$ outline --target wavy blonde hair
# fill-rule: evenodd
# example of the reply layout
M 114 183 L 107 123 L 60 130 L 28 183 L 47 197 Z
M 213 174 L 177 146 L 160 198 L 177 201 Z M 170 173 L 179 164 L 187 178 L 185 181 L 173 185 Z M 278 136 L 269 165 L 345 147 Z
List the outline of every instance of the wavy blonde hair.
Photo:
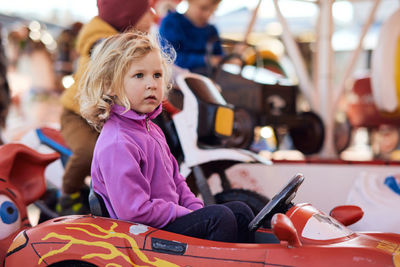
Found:
M 117 103 L 125 107 L 127 111 L 131 109 L 130 103 L 125 93 L 123 86 L 124 76 L 135 61 L 142 59 L 149 53 L 154 51 L 160 53 L 162 59 L 162 63 L 164 90 L 170 89 L 171 67 L 176 56 L 174 49 L 170 46 L 166 44 L 161 48 L 159 37 L 151 34 L 137 31 L 130 31 L 125 33 L 117 34 L 105 39 L 95 47 L 89 63 L 79 85 L 79 96 L 78 94 L 81 115 L 99 132 L 110 115 L 110 111 L 113 104 Z

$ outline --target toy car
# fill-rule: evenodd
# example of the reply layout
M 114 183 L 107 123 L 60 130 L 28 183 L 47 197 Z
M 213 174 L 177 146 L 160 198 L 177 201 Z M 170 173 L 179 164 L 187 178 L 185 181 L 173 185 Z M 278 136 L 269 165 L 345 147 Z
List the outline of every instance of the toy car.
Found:
M 6 152 L 10 155 L 15 155 L 14 159 L 1 167 L 13 165 L 1 173 L 0 186 L 0 212 L 1 216 L 0 239 L 0 261 L 4 261 L 4 266 L 149 266 L 202 266 L 214 264 L 220 266 L 377 266 L 400 266 L 400 235 L 385 233 L 354 233 L 334 218 L 323 213 L 309 204 L 295 204 L 291 202 L 304 179 L 303 175 L 297 174 L 291 180 L 262 210 L 249 225 L 250 229 L 256 231 L 256 243 L 244 244 L 218 242 L 189 237 L 165 231 L 140 224 L 91 215 L 69 216 L 53 219 L 31 228 L 27 228 L 26 209 L 24 205 L 34 200 L 32 192 L 39 192 L 38 188 L 44 184 L 43 165 L 54 159 L 54 156 L 44 155 L 20 144 L 10 144 L 0 147 L 0 154 Z M 355 207 L 348 209 L 339 208 L 334 210 L 333 215 L 346 224 L 351 224 L 362 217 L 361 209 Z M 271 229 L 258 228 L 271 217 Z

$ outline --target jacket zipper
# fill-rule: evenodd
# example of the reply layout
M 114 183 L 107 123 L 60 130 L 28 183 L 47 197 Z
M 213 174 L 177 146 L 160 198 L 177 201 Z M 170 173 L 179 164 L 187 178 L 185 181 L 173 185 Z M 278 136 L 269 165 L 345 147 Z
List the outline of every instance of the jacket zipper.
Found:
M 156 141 L 165 157 L 168 157 L 168 154 L 162 146 L 157 138 L 156 138 L 150 134 L 151 137 Z M 145 121 L 146 129 L 148 133 L 150 133 L 149 122 L 149 118 L 147 117 L 146 116 Z M 163 160 L 165 168 L 167 169 L 166 165 L 167 166 L 168 164 L 164 161 L 166 160 Z
M 146 116 L 145 122 L 146 128 L 148 132 L 150 132 L 149 125 L 148 120 L 149 122 L 149 118 L 147 117 Z

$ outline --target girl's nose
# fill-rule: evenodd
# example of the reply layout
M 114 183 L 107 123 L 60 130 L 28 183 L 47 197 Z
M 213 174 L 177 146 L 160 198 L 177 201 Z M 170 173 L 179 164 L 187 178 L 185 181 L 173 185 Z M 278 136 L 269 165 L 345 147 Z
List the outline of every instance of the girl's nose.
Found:
M 150 82 L 152 83 L 147 83 L 146 86 L 147 91 L 148 90 L 156 88 L 156 86 L 154 82 Z
M 152 89 L 156 88 L 156 83 L 153 79 L 149 79 L 146 84 L 146 89 Z

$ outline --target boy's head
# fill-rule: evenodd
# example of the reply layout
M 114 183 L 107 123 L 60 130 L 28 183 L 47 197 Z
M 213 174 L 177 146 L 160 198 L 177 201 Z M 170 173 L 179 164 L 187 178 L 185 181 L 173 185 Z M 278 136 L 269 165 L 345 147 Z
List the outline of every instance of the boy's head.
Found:
M 170 65 L 172 65 L 175 58 L 175 52 L 172 47 L 166 51 L 160 47 L 159 40 L 153 35 L 136 31 L 131 31 L 113 36 L 106 39 L 96 46 L 92 55 L 92 59 L 89 65 L 80 85 L 81 93 L 80 98 L 81 114 L 92 124 L 97 125 L 95 118 L 90 117 L 94 110 L 98 110 L 96 116 L 106 120 L 112 103 L 116 102 L 122 105 L 128 109 L 131 109 L 130 101 L 124 90 L 124 78 L 131 66 L 144 58 L 149 54 L 153 52 L 160 54 L 161 58 L 161 68 L 163 73 L 162 84 L 164 90 L 168 88 L 171 76 Z M 106 117 L 98 115 L 103 112 Z M 103 121 L 99 126 L 102 127 Z
M 145 32 L 149 32 L 151 30 L 151 26 L 156 23 L 157 19 L 157 16 L 154 9 L 152 8 L 151 8 L 147 10 L 136 23 L 134 26 L 135 29 L 139 31 Z
M 108 23 L 120 32 L 124 31 L 135 25 L 144 14 L 148 11 L 149 7 L 149 0 L 97 0 L 97 4 L 99 17 Z
M 217 9 L 218 5 L 221 1 L 222 0 L 187 0 L 188 2 L 188 8 L 185 14 L 196 26 L 201 27 L 206 26 L 211 16 L 215 11 Z

